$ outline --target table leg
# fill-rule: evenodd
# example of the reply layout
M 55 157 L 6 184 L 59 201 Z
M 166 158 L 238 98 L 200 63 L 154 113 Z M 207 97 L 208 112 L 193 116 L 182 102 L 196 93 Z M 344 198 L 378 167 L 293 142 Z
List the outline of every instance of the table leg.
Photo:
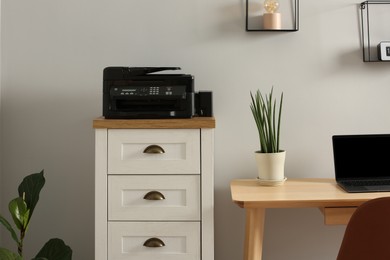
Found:
M 261 260 L 262 258 L 263 236 L 264 230 L 265 208 L 246 208 L 246 224 L 245 233 L 244 256 L 244 260 Z

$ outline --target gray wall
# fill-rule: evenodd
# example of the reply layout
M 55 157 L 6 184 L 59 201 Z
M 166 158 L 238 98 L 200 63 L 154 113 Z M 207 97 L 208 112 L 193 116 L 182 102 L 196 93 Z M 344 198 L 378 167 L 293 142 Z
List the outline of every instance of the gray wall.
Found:
M 104 67 L 116 65 L 143 66 L 181 66 L 184 73 L 195 74 L 197 90 L 212 90 L 214 94 L 214 110 L 217 121 L 215 148 L 215 240 L 216 260 L 241 260 L 244 229 L 244 212 L 230 201 L 229 180 L 236 178 L 256 178 L 256 169 L 253 153 L 259 144 L 256 129 L 249 108 L 249 92 L 258 89 L 268 91 L 273 84 L 278 95 L 282 90 L 285 96 L 282 146 L 287 151 L 286 174 L 288 178 L 305 177 L 334 177 L 330 135 L 346 133 L 389 133 L 390 121 L 385 115 L 390 108 L 389 65 L 381 63 L 363 63 L 361 55 L 358 2 L 349 0 L 301 1 L 301 27 L 298 33 L 245 33 L 244 12 L 245 1 L 221 0 L 169 0 L 163 1 L 81 0 L 3 0 L 1 14 L 2 75 L 1 86 L 1 212 L 8 216 L 6 206 L 9 200 L 18 195 L 15 189 L 25 175 L 44 169 L 47 182 L 32 221 L 26 244 L 28 254 L 32 256 L 49 237 L 60 237 L 73 247 L 75 260 L 93 259 L 94 217 L 94 134 L 91 120 L 101 115 L 102 71 Z M 345 227 L 324 227 L 321 213 L 316 209 L 269 210 L 267 217 L 264 259 L 277 259 L 327 260 L 335 258 Z M 2 236 L 8 246 L 13 245 L 2 228 Z

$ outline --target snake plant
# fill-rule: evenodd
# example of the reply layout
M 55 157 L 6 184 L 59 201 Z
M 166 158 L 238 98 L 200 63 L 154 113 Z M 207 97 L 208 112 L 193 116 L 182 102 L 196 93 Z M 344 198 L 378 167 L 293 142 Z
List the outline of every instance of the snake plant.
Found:
M 251 97 L 251 103 L 250 107 L 257 126 L 259 136 L 260 146 L 260 153 L 275 153 L 280 152 L 279 146 L 280 144 L 280 133 L 281 119 L 283 99 L 283 93 L 281 93 L 279 106 L 277 110 L 277 106 L 276 97 L 274 100 L 273 91 L 273 87 L 269 94 L 263 95 L 259 89 L 253 96 L 252 92 L 250 93 Z

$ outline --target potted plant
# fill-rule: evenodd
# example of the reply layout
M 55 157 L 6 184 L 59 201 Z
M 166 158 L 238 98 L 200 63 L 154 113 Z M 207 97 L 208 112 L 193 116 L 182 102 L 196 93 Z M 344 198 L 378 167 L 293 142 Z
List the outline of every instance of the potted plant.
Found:
M 269 94 L 263 95 L 259 89 L 253 96 L 251 91 L 251 103 L 250 107 L 257 126 L 260 144 L 260 150 L 255 152 L 255 156 L 258 168 L 258 178 L 260 183 L 266 185 L 275 185 L 282 184 L 286 178 L 284 175 L 284 168 L 286 152 L 280 149 L 280 138 L 281 120 L 283 100 L 283 93 L 281 93 L 279 105 L 277 107 L 277 102 L 273 95 L 273 87 Z
M 4 217 L 0 215 L 0 222 L 9 232 L 16 244 L 17 253 L 5 248 L 0 248 L 0 260 L 23 260 L 24 258 L 23 251 L 24 239 L 28 229 L 33 212 L 39 200 L 39 194 L 45 183 L 44 173 L 43 170 L 39 173 L 31 174 L 25 177 L 18 187 L 19 196 L 9 202 L 9 210 L 15 225 L 19 232 L 19 237 L 16 230 L 12 226 Z M 52 238 L 47 242 L 32 260 L 72 260 L 72 249 L 64 243 L 64 241 L 58 238 Z

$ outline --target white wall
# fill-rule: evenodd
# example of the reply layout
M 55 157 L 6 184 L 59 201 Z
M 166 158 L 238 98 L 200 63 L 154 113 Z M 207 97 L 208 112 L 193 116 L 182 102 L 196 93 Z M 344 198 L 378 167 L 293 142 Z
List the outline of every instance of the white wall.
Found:
M 48 238 L 56 236 L 63 238 L 74 249 L 74 259 L 93 259 L 94 184 L 94 138 L 92 119 L 101 115 L 102 69 L 111 65 L 138 66 L 181 66 L 184 73 L 195 74 L 196 90 L 212 90 L 214 94 L 214 110 L 217 121 L 215 149 L 215 239 L 216 260 L 236 260 L 242 257 L 244 226 L 244 211 L 231 203 L 229 183 L 232 178 L 255 178 L 256 171 L 253 153 L 257 148 L 258 139 L 249 108 L 249 92 L 259 88 L 266 92 L 273 84 L 277 93 L 284 92 L 285 96 L 282 144 L 287 151 L 286 173 L 288 177 L 333 177 L 333 165 L 331 148 L 331 135 L 345 133 L 389 133 L 390 121 L 385 115 L 390 108 L 389 66 L 382 63 L 363 63 L 361 55 L 358 2 L 350 0 L 301 1 L 301 29 L 294 33 L 245 33 L 245 1 L 221 0 L 168 0 L 162 1 L 94 0 L 2 0 L 2 58 L 1 106 L 2 176 L 0 187 L 2 201 L 7 202 L 17 195 L 16 189 L 24 175 L 44 169 L 47 181 L 33 219 L 26 243 L 28 254 L 35 252 Z M 316 209 L 290 209 L 286 210 L 271 210 L 267 216 L 264 259 L 330 260 L 335 258 L 345 228 L 324 226 L 321 213 Z M 1 212 L 6 212 L 6 206 L 2 205 Z

